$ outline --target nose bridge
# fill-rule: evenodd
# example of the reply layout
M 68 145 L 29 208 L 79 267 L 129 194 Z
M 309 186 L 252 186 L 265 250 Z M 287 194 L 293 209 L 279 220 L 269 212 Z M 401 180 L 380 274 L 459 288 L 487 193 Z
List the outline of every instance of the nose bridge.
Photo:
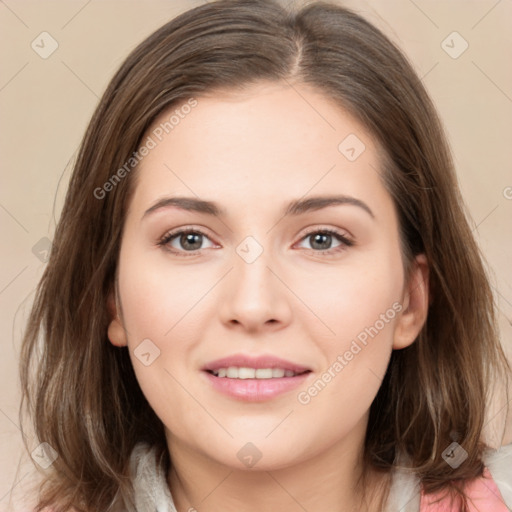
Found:
M 248 300 L 257 304 L 261 307 L 263 301 L 268 301 L 267 295 L 271 295 L 270 290 L 275 283 L 271 283 L 273 277 L 269 267 L 272 267 L 271 251 L 266 243 L 265 246 L 253 236 L 247 236 L 236 248 L 236 257 L 234 258 L 235 272 L 234 278 L 236 291 L 240 299 Z
M 286 321 L 289 309 L 286 305 L 287 300 L 283 286 L 273 273 L 272 269 L 278 265 L 272 257 L 272 251 L 253 236 L 247 236 L 236 248 L 233 257 L 233 264 L 234 268 L 229 281 L 229 288 L 223 310 L 224 320 L 230 322 L 235 321 L 249 328 L 253 328 L 278 321 Z

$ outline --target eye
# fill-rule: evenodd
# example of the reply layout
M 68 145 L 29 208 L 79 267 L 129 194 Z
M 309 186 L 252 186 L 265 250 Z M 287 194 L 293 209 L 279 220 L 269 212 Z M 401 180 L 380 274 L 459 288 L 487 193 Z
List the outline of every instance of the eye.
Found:
M 176 255 L 183 256 L 195 255 L 196 251 L 203 249 L 202 244 L 205 239 L 209 240 L 208 236 L 200 230 L 187 228 L 189 229 L 178 230 L 165 234 L 158 243 L 158 245 L 163 246 L 167 248 Z M 213 243 L 210 247 L 214 247 Z
M 353 246 L 354 242 L 345 235 L 333 229 L 325 228 L 327 229 L 317 229 L 306 234 L 301 240 L 311 240 L 310 244 L 311 248 L 314 252 L 319 252 L 323 254 L 330 254 L 342 251 L 349 247 Z M 336 246 L 332 247 L 333 239 L 337 240 L 340 243 Z
M 159 241 L 158 245 L 164 247 L 173 253 L 179 256 L 194 256 L 199 251 L 206 247 L 202 247 L 204 240 L 210 240 L 209 237 L 199 229 L 187 228 L 166 233 Z M 317 229 L 306 234 L 301 240 L 311 240 L 311 245 L 310 250 L 315 252 L 328 255 L 334 253 L 340 252 L 354 245 L 354 242 L 345 235 L 333 229 L 326 228 L 324 229 Z M 338 245 L 332 247 L 333 239 L 338 241 Z M 210 242 L 210 247 L 214 247 L 214 244 Z

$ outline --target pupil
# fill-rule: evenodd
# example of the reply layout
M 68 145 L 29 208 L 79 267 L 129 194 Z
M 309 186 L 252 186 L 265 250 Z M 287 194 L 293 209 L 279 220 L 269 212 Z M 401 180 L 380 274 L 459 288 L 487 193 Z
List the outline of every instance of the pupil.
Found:
M 314 249 L 315 244 L 319 243 L 320 247 L 316 247 L 322 249 L 329 248 L 324 246 L 326 241 L 328 246 L 329 244 L 330 246 L 329 242 L 331 241 L 331 235 L 327 234 L 318 234 L 314 235 L 314 240 L 312 245 Z M 321 242 L 322 238 L 324 241 L 323 247 Z M 320 242 L 317 241 L 321 240 L 320 241 Z
M 193 249 L 191 250 L 199 249 L 201 245 L 201 236 L 203 236 L 199 234 L 190 233 L 183 235 L 182 234 L 182 239 L 183 247 Z M 194 237 L 196 240 L 195 247 L 194 245 Z M 199 239 L 199 242 L 197 242 L 197 239 Z

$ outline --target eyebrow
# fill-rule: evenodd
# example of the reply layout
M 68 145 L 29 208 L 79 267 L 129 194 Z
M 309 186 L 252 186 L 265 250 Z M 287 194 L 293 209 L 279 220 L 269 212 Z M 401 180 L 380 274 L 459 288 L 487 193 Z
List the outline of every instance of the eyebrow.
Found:
M 352 196 L 340 195 L 334 196 L 316 196 L 303 199 L 292 200 L 284 209 L 283 216 L 297 216 L 304 213 L 318 210 L 332 206 L 339 205 L 349 205 L 356 206 L 362 209 L 370 215 L 374 219 L 375 215 L 366 203 Z M 168 207 L 176 207 L 183 210 L 196 212 L 217 217 L 221 217 L 226 215 L 226 211 L 219 207 L 217 203 L 192 197 L 168 197 L 160 199 L 143 213 L 143 218 L 158 210 Z

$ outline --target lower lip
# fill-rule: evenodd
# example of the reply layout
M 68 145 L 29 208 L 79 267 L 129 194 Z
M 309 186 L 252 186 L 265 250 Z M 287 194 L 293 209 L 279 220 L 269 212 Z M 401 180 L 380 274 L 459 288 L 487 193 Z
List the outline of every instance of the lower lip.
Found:
M 225 377 L 217 377 L 206 371 L 202 371 L 206 376 L 212 385 L 217 391 L 234 398 L 245 401 L 263 401 L 271 399 L 279 395 L 292 390 L 303 384 L 306 379 L 313 372 L 309 372 L 292 377 L 288 377 L 267 379 L 237 379 Z

